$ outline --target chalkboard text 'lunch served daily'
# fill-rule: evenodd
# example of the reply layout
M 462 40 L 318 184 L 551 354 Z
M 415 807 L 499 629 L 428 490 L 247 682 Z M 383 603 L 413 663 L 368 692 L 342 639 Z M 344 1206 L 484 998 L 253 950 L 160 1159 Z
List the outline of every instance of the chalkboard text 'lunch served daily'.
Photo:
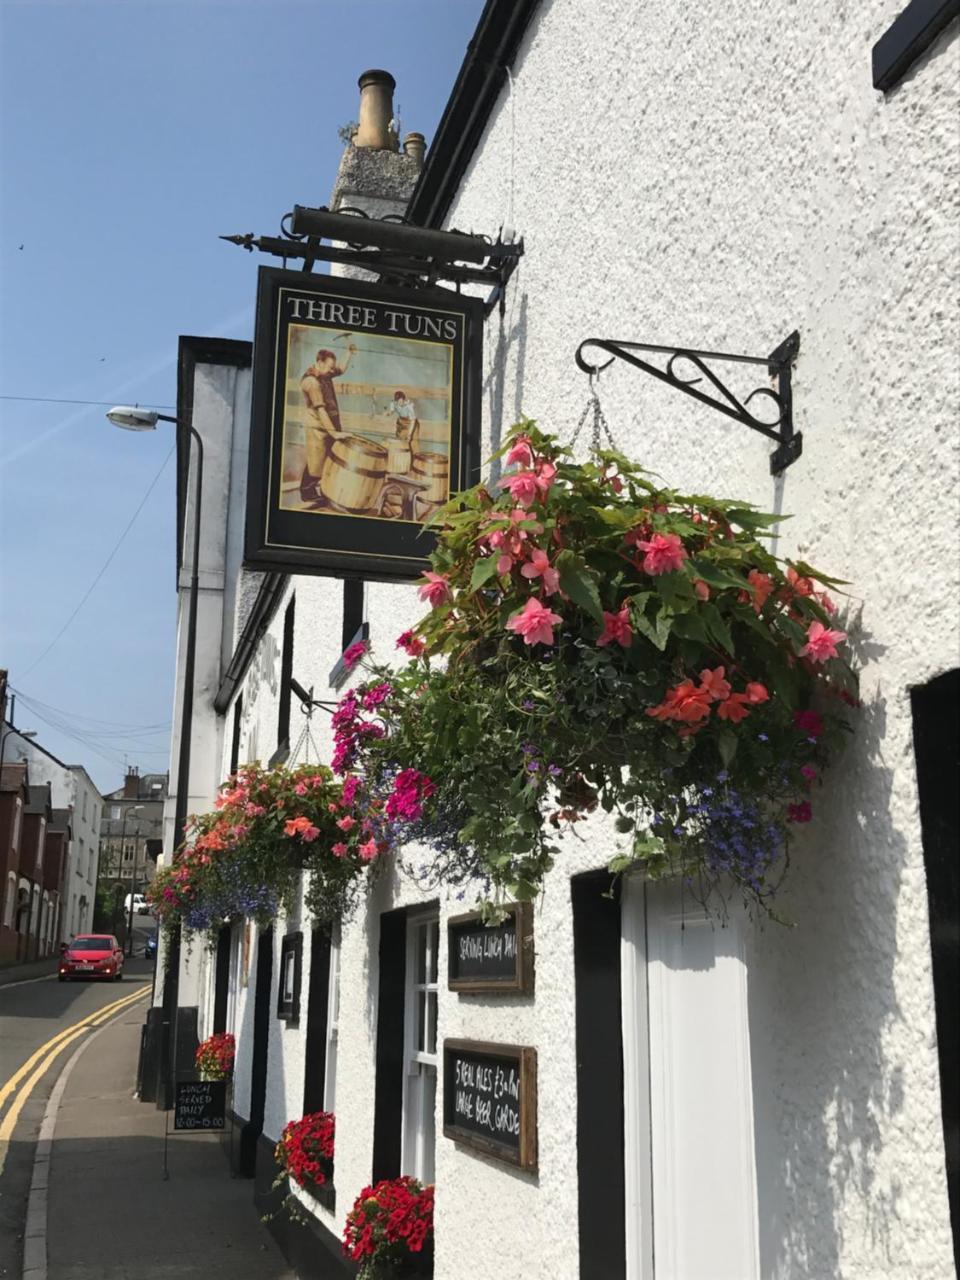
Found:
M 175 1089 L 174 1130 L 222 1130 L 225 1126 L 226 1081 L 176 1081 Z

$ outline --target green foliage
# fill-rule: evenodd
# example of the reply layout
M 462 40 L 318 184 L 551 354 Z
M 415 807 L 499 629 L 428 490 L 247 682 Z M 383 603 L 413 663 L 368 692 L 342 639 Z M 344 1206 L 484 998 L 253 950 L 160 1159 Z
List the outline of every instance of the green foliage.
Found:
M 812 624 L 829 627 L 834 606 L 819 587 L 835 582 L 806 565 L 779 561 L 765 545 L 778 518 L 740 502 L 682 494 L 658 484 L 625 457 L 605 450 L 580 466 L 557 441 L 526 420 L 515 427 L 504 450 L 520 466 L 494 489 L 482 485 L 459 495 L 437 515 L 438 543 L 431 565 L 448 589 L 415 630 L 425 649 L 402 674 L 380 672 L 394 687 L 383 713 L 384 736 L 364 745 L 362 767 L 368 778 L 406 767 L 424 771 L 438 785 L 429 810 L 457 833 L 446 866 L 479 868 L 493 900 L 534 898 L 558 853 L 558 835 L 599 807 L 613 814 L 627 846 L 611 863 L 615 872 L 640 863 L 651 876 L 680 872 L 706 887 L 729 875 L 762 902 L 774 891 L 773 867 L 783 850 L 788 819 L 806 820 L 805 805 L 845 727 L 841 698 L 855 706 L 855 680 L 847 664 L 829 651 L 844 635 L 832 630 L 819 650 L 810 646 Z M 794 714 L 817 706 L 820 726 L 815 735 L 799 728 Z M 522 631 L 526 611 L 542 609 L 549 620 L 537 635 Z

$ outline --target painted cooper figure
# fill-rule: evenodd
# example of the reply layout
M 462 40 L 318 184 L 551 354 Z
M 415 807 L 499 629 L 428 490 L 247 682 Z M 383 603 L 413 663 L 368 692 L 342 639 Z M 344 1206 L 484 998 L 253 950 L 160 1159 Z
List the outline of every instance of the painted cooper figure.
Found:
M 333 380 L 346 372 L 357 349 L 354 343 L 348 343 L 346 359 L 339 365 L 335 353 L 327 348 L 318 350 L 315 362 L 305 372 L 299 384 L 308 412 L 308 420 L 305 427 L 306 443 L 306 464 L 300 482 L 300 496 L 305 501 L 315 500 L 318 496 L 317 488 L 332 441 L 336 437 L 343 434 L 338 399 Z

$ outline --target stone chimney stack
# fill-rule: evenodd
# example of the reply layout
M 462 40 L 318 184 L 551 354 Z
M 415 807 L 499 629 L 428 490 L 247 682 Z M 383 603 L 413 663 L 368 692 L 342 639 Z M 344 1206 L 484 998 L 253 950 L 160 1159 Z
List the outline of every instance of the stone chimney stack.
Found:
M 138 767 L 134 766 L 129 766 L 124 781 L 124 786 L 123 799 L 134 799 L 138 798 L 140 781 Z
M 407 134 L 403 144 L 404 154 L 416 162 L 418 169 L 423 167 L 425 152 L 425 139 L 423 133 L 412 132 Z
M 396 85 L 393 76 L 382 70 L 368 70 L 359 77 L 361 96 L 358 128 L 345 148 L 328 206 L 333 212 L 342 208 L 359 209 L 373 219 L 404 213 L 422 167 L 425 144 L 422 134 L 408 133 L 402 151 L 392 124 L 394 117 L 393 95 Z M 357 268 L 334 264 L 330 274 L 357 278 L 368 278 L 370 274 Z
M 393 93 L 397 83 L 387 71 L 373 69 L 365 72 L 359 77 L 360 97 L 359 124 L 352 143 L 357 147 L 397 151 L 397 139 L 391 128 L 394 113 Z

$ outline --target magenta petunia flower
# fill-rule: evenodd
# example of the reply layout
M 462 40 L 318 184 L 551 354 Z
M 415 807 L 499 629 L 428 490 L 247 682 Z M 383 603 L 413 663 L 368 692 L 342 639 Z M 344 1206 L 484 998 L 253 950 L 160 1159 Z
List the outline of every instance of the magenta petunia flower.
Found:
M 789 821 L 797 823 L 806 823 L 812 820 L 812 807 L 808 801 L 802 801 L 788 806 L 787 815 Z
M 348 668 L 354 666 L 367 651 L 367 641 L 358 641 L 348 646 L 343 653 L 342 658 L 343 662 Z

